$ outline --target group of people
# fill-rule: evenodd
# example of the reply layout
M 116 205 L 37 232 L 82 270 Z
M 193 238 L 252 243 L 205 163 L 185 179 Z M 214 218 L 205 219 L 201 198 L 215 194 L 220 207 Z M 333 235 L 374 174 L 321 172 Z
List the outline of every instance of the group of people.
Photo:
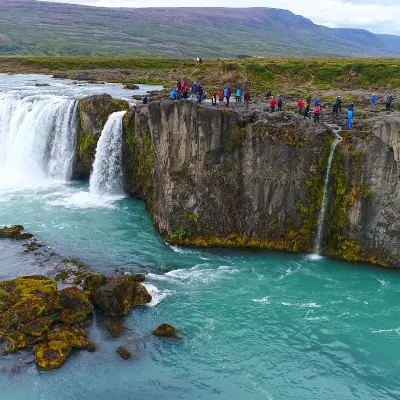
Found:
M 393 103 L 393 97 L 391 93 L 389 93 L 386 95 L 385 106 L 386 111 L 391 111 L 392 101 Z M 377 103 L 377 97 L 374 93 L 370 99 L 370 103 L 372 107 L 375 107 Z
M 229 107 L 230 98 L 232 97 L 232 91 L 229 87 L 225 87 L 222 91 L 222 89 L 218 92 L 214 92 L 212 99 L 212 103 L 215 107 L 217 103 L 217 97 L 220 104 L 223 104 L 224 101 L 226 101 L 226 106 Z M 242 103 L 242 99 L 243 99 L 246 106 L 248 107 L 250 99 L 250 94 L 248 90 L 242 91 L 244 90 L 240 87 L 239 86 L 236 90 L 235 95 L 235 99 L 236 103 Z

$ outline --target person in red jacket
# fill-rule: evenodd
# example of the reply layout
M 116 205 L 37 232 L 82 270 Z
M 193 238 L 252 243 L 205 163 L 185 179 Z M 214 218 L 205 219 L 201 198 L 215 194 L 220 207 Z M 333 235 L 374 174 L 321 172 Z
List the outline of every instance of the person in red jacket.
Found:
M 186 81 L 185 81 L 181 84 L 181 88 L 182 96 L 185 100 L 186 99 L 188 98 L 188 87 L 189 87 Z
M 221 89 L 218 93 L 218 95 L 219 103 L 223 103 L 224 99 L 224 91 L 222 90 Z
M 276 98 L 273 96 L 272 95 L 270 102 L 271 112 L 272 114 L 275 110 L 275 109 L 277 102 Z
M 299 114 L 301 114 L 304 106 L 305 104 L 303 99 L 301 98 L 298 102 Z
M 321 108 L 319 104 L 314 107 L 314 123 L 319 123 L 320 121 Z

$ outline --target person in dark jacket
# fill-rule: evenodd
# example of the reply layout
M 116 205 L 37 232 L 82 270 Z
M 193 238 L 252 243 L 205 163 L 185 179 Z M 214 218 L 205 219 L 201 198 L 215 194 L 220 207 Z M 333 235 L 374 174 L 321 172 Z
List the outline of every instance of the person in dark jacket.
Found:
M 312 98 L 310 94 L 306 101 L 307 104 L 311 105 L 311 98 Z
M 304 119 L 306 118 L 310 118 L 309 114 L 310 110 L 310 105 L 311 104 L 307 103 L 305 108 L 304 115 Z
M 281 94 L 278 99 L 277 105 L 278 105 L 277 111 L 282 111 L 283 109 L 283 98 Z
M 250 92 L 247 90 L 245 90 L 244 95 L 244 102 L 246 106 L 247 109 L 249 106 L 250 96 Z
M 341 96 L 337 96 L 336 101 L 338 105 L 338 110 L 341 114 L 342 110 L 342 101 Z
M 386 109 L 387 111 L 391 111 L 391 106 L 393 101 L 393 97 L 391 93 L 388 93 L 388 94 L 386 98 Z
M 338 115 L 339 107 L 339 103 L 336 101 L 333 105 L 333 111 L 332 115 L 335 115 L 335 113 L 337 117 Z

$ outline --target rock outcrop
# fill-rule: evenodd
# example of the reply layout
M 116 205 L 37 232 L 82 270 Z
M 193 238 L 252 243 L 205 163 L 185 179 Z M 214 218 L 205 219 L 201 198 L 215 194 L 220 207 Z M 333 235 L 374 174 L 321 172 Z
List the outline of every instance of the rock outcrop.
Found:
M 89 179 L 95 157 L 97 142 L 110 114 L 119 111 L 129 109 L 129 102 L 115 99 L 109 95 L 105 94 L 88 97 L 80 100 L 78 104 L 78 127 L 76 152 L 73 170 L 73 179 L 80 179 L 85 180 Z
M 126 191 L 135 197 L 144 200 L 157 230 L 171 243 L 184 245 L 238 247 L 255 247 L 297 252 L 313 252 L 316 232 L 323 192 L 323 184 L 333 135 L 328 125 L 317 125 L 292 112 L 270 114 L 260 107 L 249 111 L 243 108 L 238 111 L 197 105 L 189 101 L 159 101 L 129 109 L 124 118 L 123 161 Z M 397 248 L 400 231 L 399 186 L 399 147 L 400 115 L 396 112 L 390 115 L 382 112 L 377 116 L 357 119 L 350 133 L 343 133 L 344 139 L 337 148 L 329 186 L 329 203 L 323 247 L 327 255 L 347 260 L 372 262 L 386 266 L 400 266 Z

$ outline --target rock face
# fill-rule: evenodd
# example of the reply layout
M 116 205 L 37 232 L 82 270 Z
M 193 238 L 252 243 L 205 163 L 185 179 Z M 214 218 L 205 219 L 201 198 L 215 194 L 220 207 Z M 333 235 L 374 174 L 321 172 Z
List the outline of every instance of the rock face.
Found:
M 261 112 L 240 115 L 228 109 L 222 110 L 199 106 L 189 101 L 174 102 L 155 102 L 128 112 L 125 118 L 124 153 L 126 190 L 133 195 L 144 199 L 153 217 L 153 223 L 162 235 L 171 243 L 207 246 L 232 246 L 273 248 L 290 251 L 311 251 L 322 197 L 324 163 L 332 137 L 325 127 L 300 119 L 292 113 L 281 113 L 272 115 Z
M 95 156 L 97 143 L 103 128 L 110 114 L 118 111 L 130 109 L 127 101 L 113 99 L 110 95 L 101 95 L 93 96 L 80 100 L 78 104 L 78 119 L 77 146 L 73 171 L 73 179 L 89 179 Z
M 327 232 L 326 241 L 327 254 L 351 261 L 365 261 L 380 264 L 386 266 L 400 266 L 400 249 L 399 245 L 400 231 L 400 181 L 399 177 L 400 155 L 400 116 L 397 112 L 389 116 L 385 114 L 385 118 L 377 118 L 367 121 L 359 122 L 355 130 L 345 135 L 336 155 L 333 167 L 333 188 L 330 217 L 329 217 L 331 229 Z
M 124 117 L 123 158 L 126 191 L 135 197 L 144 200 L 157 230 L 171 243 L 184 245 L 238 247 L 255 247 L 297 252 L 313 252 L 323 192 L 323 186 L 333 134 L 328 126 L 314 124 L 292 112 L 270 114 L 261 109 L 233 111 L 229 109 L 200 106 L 189 101 L 158 101 L 130 109 Z M 324 250 L 327 255 L 351 261 L 366 261 L 387 266 L 400 266 L 400 253 L 397 249 L 400 230 L 399 173 L 399 149 L 400 113 L 381 113 L 374 118 L 357 119 L 350 133 L 343 132 L 344 140 L 337 146 L 329 187 L 329 204 L 324 235 Z

